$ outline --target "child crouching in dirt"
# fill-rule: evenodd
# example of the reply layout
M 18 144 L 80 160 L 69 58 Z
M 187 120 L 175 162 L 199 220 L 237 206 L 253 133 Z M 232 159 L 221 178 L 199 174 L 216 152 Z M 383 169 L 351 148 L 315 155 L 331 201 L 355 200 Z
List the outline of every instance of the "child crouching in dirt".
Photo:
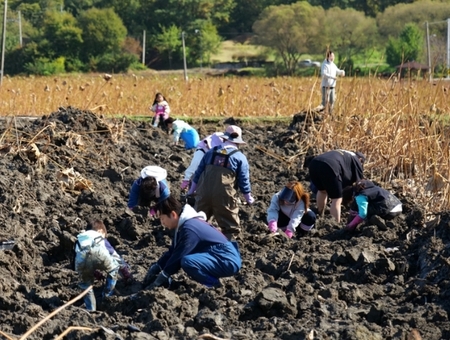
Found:
M 130 190 L 128 204 L 128 208 L 131 209 L 138 205 L 142 206 L 149 207 L 149 215 L 153 217 L 156 213 L 154 206 L 150 207 L 150 204 L 153 202 L 159 203 L 168 198 L 170 194 L 169 186 L 166 180 L 167 176 L 167 171 L 159 166 L 147 166 L 141 170 L 141 175 L 138 179 L 134 181 Z
M 94 284 L 95 274 L 96 270 L 107 273 L 106 283 L 103 289 L 102 298 L 112 296 L 117 280 L 117 276 L 120 266 L 116 258 L 110 254 L 105 244 L 106 228 L 102 221 L 97 220 L 92 223 L 92 228 L 77 235 L 77 240 L 75 246 L 75 271 L 78 272 L 80 280 L 79 287 L 84 290 Z M 88 293 L 84 296 L 85 305 L 87 310 L 92 311 L 96 311 L 96 300 L 93 289 L 90 289 Z
M 197 146 L 200 141 L 199 135 L 197 131 L 187 123 L 182 120 L 177 119 L 175 120 L 171 117 L 167 119 L 166 118 L 165 123 L 169 131 L 172 130 L 173 136 L 173 142 L 177 146 L 180 139 L 184 141 L 186 150 L 192 149 L 197 147 Z
M 271 233 L 275 233 L 279 228 L 283 230 L 288 238 L 292 238 L 296 232 L 298 226 L 300 226 L 299 232 L 303 235 L 305 235 L 313 229 L 316 219 L 315 213 L 309 209 L 310 196 L 304 189 L 300 182 L 294 181 L 295 182 L 290 182 L 279 192 L 273 195 L 267 214 L 268 228 Z
M 363 178 L 351 186 L 347 186 L 343 191 L 343 201 L 344 205 L 350 205 L 349 222 L 346 226 L 346 229 L 350 231 L 354 231 L 358 225 L 372 216 L 376 215 L 386 220 L 389 220 L 394 218 L 402 213 L 402 204 L 400 200 L 388 191 L 376 185 L 372 182 Z
M 234 275 L 241 269 L 241 258 L 237 243 L 229 240 L 218 230 L 213 226 L 206 222 L 206 215 L 202 212 L 197 212 L 189 204 L 183 205 L 172 196 L 157 206 L 161 223 L 165 228 L 175 231 L 172 244 L 167 252 L 154 264 L 150 267 L 144 280 L 144 286 L 150 285 L 146 289 L 153 289 L 157 287 L 170 285 L 170 276 L 176 273 L 181 268 L 194 280 L 210 288 L 220 287 L 220 277 L 229 277 Z

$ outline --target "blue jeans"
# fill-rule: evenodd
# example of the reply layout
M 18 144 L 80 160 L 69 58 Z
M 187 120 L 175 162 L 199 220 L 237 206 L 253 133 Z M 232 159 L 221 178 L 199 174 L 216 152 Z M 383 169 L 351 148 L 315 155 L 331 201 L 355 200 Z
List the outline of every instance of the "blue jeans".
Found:
M 228 242 L 226 243 L 213 245 L 205 252 L 186 255 L 181 262 L 181 266 L 186 273 L 193 279 L 203 284 L 212 286 L 219 282 L 218 278 L 223 277 L 227 277 L 235 275 L 241 267 L 241 257 L 236 242 Z
M 191 128 L 193 129 L 188 130 L 185 132 L 183 132 L 180 134 L 180 138 L 185 142 L 185 149 L 188 150 L 194 148 L 196 148 L 198 144 L 200 141 L 198 133 L 195 129 Z

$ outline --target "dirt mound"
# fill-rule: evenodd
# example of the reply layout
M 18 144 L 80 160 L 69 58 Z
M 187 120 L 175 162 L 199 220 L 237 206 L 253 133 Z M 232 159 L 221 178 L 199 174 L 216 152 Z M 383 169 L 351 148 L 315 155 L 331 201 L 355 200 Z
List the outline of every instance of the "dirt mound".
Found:
M 400 196 L 404 205 L 404 216 L 388 223 L 373 219 L 354 233 L 347 233 L 327 215 L 318 220 L 315 231 L 309 236 L 290 240 L 281 236 L 267 237 L 265 214 L 272 195 L 294 176 L 308 185 L 307 172 L 302 168 L 306 157 L 298 151 L 299 139 L 308 137 L 307 130 L 280 125 L 268 126 L 243 126 L 243 137 L 249 144 L 243 150 L 250 162 L 253 193 L 257 201 L 252 207 L 242 205 L 240 214 L 244 232 L 239 240 L 244 266 L 236 277 L 222 279 L 222 287 L 211 291 L 192 281 L 182 271 L 174 277 L 176 282 L 170 291 L 162 288 L 143 292 L 141 283 L 148 268 L 170 245 L 170 236 L 156 220 L 151 220 L 143 208 L 132 214 L 126 208 L 129 188 L 144 166 L 154 164 L 166 168 L 172 192 L 179 197 L 179 183 L 193 153 L 171 145 L 169 136 L 149 124 L 123 119 L 111 121 L 89 112 L 68 107 L 36 120 L 2 121 L 0 127 L 0 240 L 15 242 L 0 247 L 0 337 L 19 337 L 53 311 L 78 295 L 77 277 L 70 265 L 71 252 L 75 236 L 93 218 L 103 219 L 109 231 L 109 241 L 131 266 L 136 281 L 128 286 L 119 281 L 116 294 L 96 312 L 88 313 L 79 301 L 64 309 L 37 329 L 29 338 L 38 339 L 54 339 L 70 327 L 87 327 L 86 331 L 73 329 L 65 339 L 196 339 L 207 333 L 226 339 L 400 339 L 437 339 L 450 338 L 449 307 L 449 214 L 443 213 L 434 223 L 424 224 L 424 210 L 410 197 Z M 201 135 L 224 130 L 223 124 L 198 127 Z

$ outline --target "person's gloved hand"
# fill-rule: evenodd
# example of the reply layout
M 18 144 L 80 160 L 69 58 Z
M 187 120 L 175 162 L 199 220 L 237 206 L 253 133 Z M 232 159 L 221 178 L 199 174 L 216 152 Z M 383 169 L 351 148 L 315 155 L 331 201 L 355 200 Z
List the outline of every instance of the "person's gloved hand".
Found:
M 133 276 L 131 272 L 131 269 L 129 265 L 125 263 L 125 264 L 120 267 L 119 269 L 119 273 L 123 278 L 125 282 L 130 282 L 128 281 L 132 280 Z
M 277 221 L 275 220 L 271 220 L 270 222 L 269 220 L 268 227 L 270 232 L 273 233 L 277 232 Z
M 256 200 L 252 197 L 251 193 L 246 193 L 248 194 L 244 194 L 244 196 L 248 205 L 252 205 L 255 201 Z
M 197 183 L 193 182 L 191 182 L 191 185 L 188 192 L 188 195 L 192 195 L 196 190 L 197 186 Z
M 154 282 L 145 289 L 151 290 L 157 287 L 163 286 L 167 287 L 170 285 L 169 276 L 162 271 L 158 276 Z
M 143 281 L 144 286 L 148 285 L 153 278 L 160 273 L 162 269 L 161 268 L 158 263 L 154 263 L 149 269 L 144 279 L 144 283 Z
M 358 225 L 364 221 L 365 220 L 358 215 L 356 215 L 350 223 L 346 225 L 346 229 L 350 231 L 351 231 L 355 230 Z
M 188 188 L 190 181 L 188 180 L 182 180 L 180 187 L 181 190 L 184 190 Z
M 148 216 L 152 218 L 156 216 L 157 215 L 157 211 L 156 211 L 155 207 L 152 207 L 149 209 Z
M 100 270 L 96 269 L 94 272 L 94 276 L 96 280 L 103 280 L 105 278 L 103 274 Z
M 292 238 L 294 234 L 291 230 L 287 229 L 286 229 L 285 233 L 288 238 Z

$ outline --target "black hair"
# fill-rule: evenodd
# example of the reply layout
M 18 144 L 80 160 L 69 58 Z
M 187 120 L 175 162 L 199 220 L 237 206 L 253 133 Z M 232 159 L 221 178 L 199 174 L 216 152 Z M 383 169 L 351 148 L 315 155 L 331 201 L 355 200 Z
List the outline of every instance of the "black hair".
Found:
M 172 124 L 174 121 L 175 120 L 171 117 L 170 117 L 166 119 L 165 118 L 164 122 L 167 126 L 167 124 Z
M 347 187 L 343 189 L 343 197 L 342 195 L 343 201 L 343 205 L 347 206 L 348 205 L 353 202 L 354 196 L 358 194 L 363 190 L 365 189 L 365 182 L 362 180 L 359 181 L 352 184 L 354 185 L 347 186 Z
M 327 61 L 331 55 L 331 54 L 335 53 L 331 50 L 328 50 L 326 56 Z
M 175 198 L 171 195 L 168 198 L 157 204 L 156 209 L 159 213 L 161 216 L 161 214 L 169 216 L 172 212 L 176 212 L 178 216 L 180 216 L 183 209 L 183 207 L 181 203 Z
M 146 206 L 150 205 L 150 202 L 154 200 L 155 196 L 155 191 L 157 187 L 157 182 L 155 178 L 153 177 L 147 177 L 143 179 L 140 186 L 139 195 L 140 204 L 144 206 Z
M 154 105 L 158 103 L 157 100 L 157 98 L 160 94 L 163 98 L 163 100 L 167 102 L 166 98 L 164 97 L 162 93 L 158 92 L 159 93 L 156 93 L 154 101 L 152 105 Z

